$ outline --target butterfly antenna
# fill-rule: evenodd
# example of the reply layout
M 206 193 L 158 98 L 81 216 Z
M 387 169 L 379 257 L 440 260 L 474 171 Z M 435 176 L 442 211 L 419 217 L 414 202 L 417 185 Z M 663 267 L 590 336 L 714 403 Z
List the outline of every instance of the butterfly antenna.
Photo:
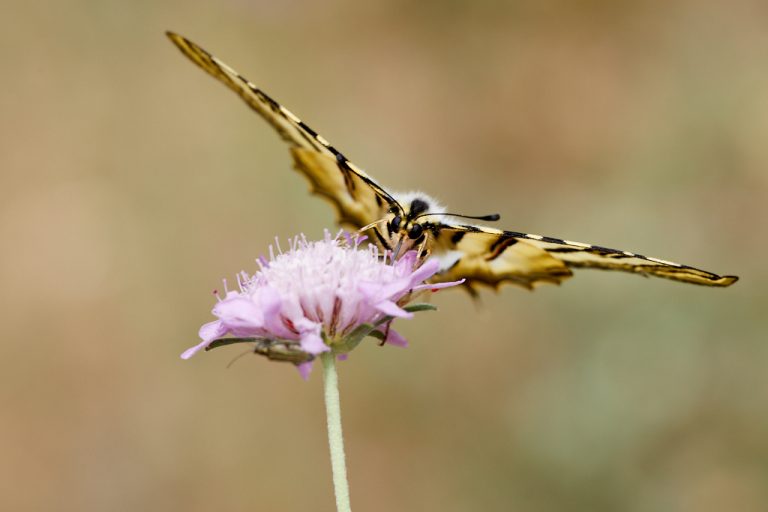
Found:
M 460 214 L 450 213 L 431 213 L 427 212 L 417 216 L 416 219 L 425 216 L 450 216 L 467 219 L 477 220 L 491 222 L 500 220 L 500 214 L 492 214 L 480 216 L 473 216 Z
M 428 232 L 419 246 L 417 252 L 418 257 L 421 258 L 425 251 L 427 243 L 429 237 L 429 233 Z

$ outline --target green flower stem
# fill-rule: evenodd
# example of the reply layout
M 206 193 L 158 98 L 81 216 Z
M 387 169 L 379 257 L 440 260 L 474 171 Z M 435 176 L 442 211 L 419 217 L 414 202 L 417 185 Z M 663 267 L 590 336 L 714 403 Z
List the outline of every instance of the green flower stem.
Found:
M 323 365 L 324 383 L 324 391 L 330 452 L 334 487 L 337 508 L 337 512 L 351 512 L 342 433 L 340 405 L 337 374 L 335 360 L 336 355 L 331 352 L 326 352 L 319 355 Z

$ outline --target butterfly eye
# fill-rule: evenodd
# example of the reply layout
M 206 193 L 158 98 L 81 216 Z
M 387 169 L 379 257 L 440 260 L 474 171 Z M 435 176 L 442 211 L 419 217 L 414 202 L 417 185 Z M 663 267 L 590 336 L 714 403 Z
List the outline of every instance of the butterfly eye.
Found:
M 402 219 L 399 215 L 394 217 L 390 224 L 393 232 L 399 231 L 402 220 Z
M 408 237 L 413 240 L 415 240 L 421 237 L 423 233 L 423 229 L 422 225 L 418 224 L 415 224 L 410 230 L 408 234 Z

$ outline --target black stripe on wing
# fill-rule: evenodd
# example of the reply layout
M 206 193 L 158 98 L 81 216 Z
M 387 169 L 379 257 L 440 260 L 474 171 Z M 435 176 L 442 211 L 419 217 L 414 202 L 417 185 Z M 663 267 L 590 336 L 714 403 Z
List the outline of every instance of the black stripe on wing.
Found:
M 444 228 L 459 229 L 468 233 L 480 232 L 496 238 L 488 247 L 488 251 L 484 258 L 490 262 L 503 255 L 508 248 L 521 241 L 537 246 L 572 268 L 591 268 L 622 271 L 654 276 L 700 285 L 720 287 L 730 286 L 738 280 L 737 276 L 722 276 L 690 266 L 622 250 L 558 238 L 520 232 L 504 231 L 478 226 L 443 226 Z M 460 242 L 464 236 L 459 230 L 451 234 L 451 241 L 460 248 Z M 437 232 L 442 229 L 438 225 Z
M 165 33 L 182 53 L 205 71 L 223 83 L 241 97 L 243 101 L 259 114 L 291 145 L 331 156 L 336 162 L 339 170 L 345 178 L 345 183 L 352 194 L 354 183 L 348 173 L 353 173 L 374 190 L 391 205 L 399 206 L 396 200 L 363 171 L 349 160 L 317 132 L 289 110 L 276 101 L 234 69 L 204 49 L 188 39 L 169 31 Z

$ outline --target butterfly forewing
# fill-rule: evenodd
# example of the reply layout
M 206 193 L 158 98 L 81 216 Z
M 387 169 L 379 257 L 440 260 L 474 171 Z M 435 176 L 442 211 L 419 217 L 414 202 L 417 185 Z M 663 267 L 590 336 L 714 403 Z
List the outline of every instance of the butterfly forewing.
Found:
M 243 101 L 266 120 L 292 147 L 295 167 L 309 179 L 315 193 L 331 201 L 338 211 L 340 222 L 357 229 L 361 228 L 383 217 L 397 203 L 389 194 L 309 126 L 228 65 L 191 41 L 175 33 L 167 32 L 168 36 L 183 54 L 205 71 L 223 83 L 240 96 Z
M 167 35 L 183 54 L 205 71 L 223 83 L 237 94 L 254 110 L 270 123 L 286 141 L 293 145 L 319 151 L 325 151 L 322 145 L 302 127 L 298 118 L 294 121 L 290 112 L 286 110 L 242 76 L 223 62 L 194 43 L 176 34 L 168 32 Z
M 616 270 L 671 279 L 688 283 L 711 286 L 728 286 L 738 279 L 734 276 L 721 276 L 696 268 L 621 250 L 611 249 L 590 244 L 531 234 L 498 230 L 485 227 L 461 225 L 441 225 L 435 229 L 437 246 L 447 254 L 453 254 L 457 257 L 450 262 L 440 280 L 450 280 L 462 277 L 495 287 L 505 281 L 529 287 L 539 282 L 559 282 L 571 275 L 570 268 L 593 268 L 607 270 Z M 555 265 L 549 260 L 556 260 L 561 266 Z M 519 274 L 529 279 L 520 279 Z

